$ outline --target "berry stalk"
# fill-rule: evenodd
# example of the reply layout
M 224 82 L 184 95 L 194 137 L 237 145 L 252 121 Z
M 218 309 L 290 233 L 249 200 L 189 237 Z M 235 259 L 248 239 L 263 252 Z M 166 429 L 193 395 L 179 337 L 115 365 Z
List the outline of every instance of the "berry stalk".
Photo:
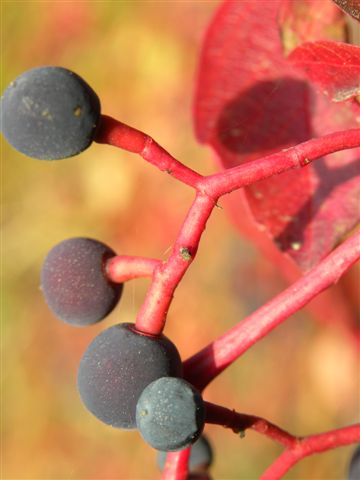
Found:
M 138 154 L 147 161 L 161 170 L 171 175 L 182 182 L 196 189 L 199 182 L 203 177 L 201 175 L 187 167 L 173 157 L 153 139 L 148 135 L 108 116 L 102 114 L 99 128 L 96 134 L 95 141 L 99 143 L 108 144 Z
M 345 241 L 323 260 L 300 279 L 271 300 L 216 340 L 212 342 L 202 350 L 184 362 L 184 377 L 199 389 L 203 389 L 218 375 L 253 345 L 290 316 L 299 310 L 321 292 L 338 281 L 341 276 L 360 258 L 360 230 Z
M 264 419 L 256 416 L 239 413 L 235 411 L 209 402 L 205 402 L 206 410 L 206 423 L 220 425 L 231 429 L 236 433 L 242 433 L 249 428 L 262 434 L 288 448 L 296 446 L 298 439 L 294 436 L 279 427 Z
M 105 271 L 108 279 L 115 283 L 120 283 L 137 278 L 151 276 L 156 267 L 162 263 L 158 260 L 144 257 L 127 256 L 114 256 L 108 260 L 105 266 Z

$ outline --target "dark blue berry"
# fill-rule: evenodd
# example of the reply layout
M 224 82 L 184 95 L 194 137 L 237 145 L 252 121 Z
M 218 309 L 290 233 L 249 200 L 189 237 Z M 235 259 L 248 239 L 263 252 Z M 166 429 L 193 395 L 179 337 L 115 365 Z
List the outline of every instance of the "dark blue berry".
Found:
M 178 352 L 174 344 L 165 335 L 155 336 L 144 335 L 136 330 L 133 324 L 125 323 L 110 327 L 95 338 L 86 351 L 80 363 L 78 375 L 78 388 L 82 399 L 86 407 L 99 419 L 105 423 L 114 427 L 129 429 L 136 428 L 136 421 L 135 417 L 137 401 L 145 387 L 160 377 L 169 376 L 180 376 L 182 372 L 182 363 Z
M 145 388 L 140 397 L 136 409 L 136 421 L 138 429 L 146 442 L 150 444 L 153 448 L 164 451 L 175 451 L 180 450 L 194 443 L 200 435 L 204 427 L 205 415 L 205 410 L 204 403 L 200 394 L 191 384 L 180 378 L 176 378 L 164 377 L 154 381 Z
M 8 142 L 16 149 L 25 155 L 39 159 L 51 160 L 60 159 L 78 154 L 87 148 L 91 144 L 100 120 L 100 102 L 98 97 L 92 89 L 83 79 L 73 72 L 61 67 L 46 66 L 35 68 L 25 72 L 16 78 L 4 92 L 1 103 L 1 129 Z

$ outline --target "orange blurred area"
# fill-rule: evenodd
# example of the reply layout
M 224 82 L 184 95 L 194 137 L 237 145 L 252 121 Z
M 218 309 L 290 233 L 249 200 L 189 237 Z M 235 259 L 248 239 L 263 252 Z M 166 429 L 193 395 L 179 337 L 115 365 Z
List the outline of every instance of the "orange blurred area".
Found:
M 55 244 L 71 236 L 90 236 L 106 243 L 119 253 L 166 259 L 193 197 L 192 190 L 155 169 L 136 156 L 96 143 L 78 157 L 50 162 L 32 160 L 16 152 L 2 139 L 1 147 L 3 208 L 2 402 L 2 479 L 7 480 L 147 480 L 161 477 L 155 463 L 156 453 L 144 443 L 137 432 L 118 431 L 102 424 L 84 409 L 76 389 L 77 368 L 83 352 L 96 334 L 114 323 L 134 321 L 149 284 L 148 280 L 133 281 L 126 285 L 120 304 L 105 321 L 93 327 L 75 328 L 56 320 L 45 305 L 39 286 L 39 274 L 44 257 Z M 2 3 L 2 88 L 23 71 L 39 65 L 60 65 L 75 71 L 85 79 L 100 96 L 103 112 L 150 134 L 179 160 L 203 174 L 215 172 L 215 163 L 209 150 L 197 144 L 193 134 L 191 111 L 197 59 L 204 30 L 219 2 L 215 1 L 156 2 L 152 1 L 8 1 Z M 211 384 L 204 394 L 204 398 L 247 413 L 262 416 L 295 434 L 304 435 L 339 427 L 356 421 L 359 404 L 359 361 L 346 336 L 336 328 L 314 322 L 305 312 L 301 312 L 269 335 Z M 165 330 L 185 359 L 280 291 L 285 285 L 274 268 L 258 254 L 249 242 L 239 237 L 223 209 L 216 208 L 201 242 L 197 258 L 176 292 Z M 213 426 L 206 430 L 215 450 L 214 479 L 257 479 L 280 451 L 278 446 L 250 431 L 243 440 L 226 429 Z M 343 479 L 352 448 L 348 447 L 307 459 L 291 471 L 286 479 Z

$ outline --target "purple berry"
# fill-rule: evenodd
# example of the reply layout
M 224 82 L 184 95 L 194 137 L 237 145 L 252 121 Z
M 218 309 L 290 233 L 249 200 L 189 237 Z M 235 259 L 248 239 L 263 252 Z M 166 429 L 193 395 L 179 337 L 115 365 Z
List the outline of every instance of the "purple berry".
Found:
M 107 278 L 105 272 L 105 264 L 108 259 L 115 256 L 115 252 L 99 241 L 87 238 L 75 237 L 61 242 L 50 251 L 43 264 L 41 275 L 41 286 L 46 302 L 56 317 L 72 325 L 83 326 L 98 322 L 111 312 L 121 297 L 123 285 L 110 282 Z

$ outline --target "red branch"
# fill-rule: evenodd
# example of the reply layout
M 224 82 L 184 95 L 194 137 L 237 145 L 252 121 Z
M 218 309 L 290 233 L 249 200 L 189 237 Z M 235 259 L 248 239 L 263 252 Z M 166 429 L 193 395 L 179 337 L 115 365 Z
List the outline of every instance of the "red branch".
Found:
M 360 146 L 360 128 L 332 133 L 325 136 L 304 142 L 280 152 L 261 158 L 204 178 L 199 184 L 200 189 L 215 198 L 256 182 L 281 173 L 291 169 L 304 167 L 315 160 L 332 153 Z
M 275 480 L 279 479 L 294 465 L 302 459 L 313 454 L 320 453 L 338 447 L 358 442 L 360 439 L 360 424 L 349 426 L 319 434 L 302 437 L 298 437 L 291 434 L 270 422 L 265 419 L 256 416 L 238 413 L 233 410 L 206 402 L 206 422 L 223 426 L 231 429 L 236 433 L 241 433 L 250 428 L 283 445 L 286 449 L 261 476 L 261 480 Z
M 157 260 L 129 257 L 117 257 L 108 262 L 106 268 L 109 278 L 114 281 L 124 281 L 131 278 L 152 275 L 152 281 L 146 297 L 136 320 L 136 328 L 140 331 L 153 334 L 160 334 L 164 327 L 167 313 L 177 286 L 194 259 L 207 221 L 219 197 L 235 190 L 294 168 L 304 167 L 312 161 L 334 152 L 360 146 L 360 128 L 338 132 L 305 142 L 278 153 L 205 177 L 187 167 L 173 157 L 150 137 L 144 133 L 106 116 L 102 116 L 100 127 L 95 141 L 116 146 L 141 155 L 145 160 L 196 190 L 196 197 L 188 212 L 168 260 L 163 263 Z M 346 241 L 294 284 L 184 363 L 185 378 L 201 390 L 248 349 L 291 315 L 299 310 L 317 295 L 337 281 L 341 276 L 360 256 L 360 231 Z M 360 425 L 302 438 L 295 437 L 271 423 L 261 418 L 242 414 L 207 403 L 207 422 L 221 424 L 239 432 L 249 427 L 269 437 L 285 446 L 285 450 L 263 475 L 262 480 L 276 480 L 288 471 L 290 467 L 306 456 L 360 440 Z M 183 480 L 187 479 L 190 448 L 182 451 L 168 454 L 162 480 Z
M 167 172 L 182 182 L 196 189 L 197 193 L 196 199 L 190 209 L 177 239 L 172 254 L 166 263 L 156 265 L 153 271 L 152 283 L 136 320 L 136 325 L 139 330 L 147 333 L 156 334 L 161 333 L 164 327 L 167 313 L 176 288 L 195 256 L 202 233 L 205 228 L 206 223 L 219 196 L 268 177 L 290 169 L 303 167 L 315 159 L 330 153 L 360 145 L 360 129 L 355 129 L 342 132 L 337 132 L 326 136 L 308 141 L 286 150 L 210 176 L 204 177 L 190 169 L 174 158 L 160 146 L 150 136 L 103 114 L 96 138 L 97 142 L 113 145 L 141 155 L 145 159 L 161 170 Z
M 182 182 L 192 187 L 196 188 L 202 176 L 184 165 L 173 157 L 148 135 L 138 130 L 120 122 L 108 116 L 102 115 L 99 129 L 96 135 L 95 141 L 99 143 L 108 144 L 135 153 L 140 154 L 145 160 L 154 165 L 162 171 L 166 172 Z
M 138 314 L 136 321 L 136 328 L 140 331 L 156 335 L 162 332 L 165 324 L 167 312 L 173 297 L 175 290 L 181 279 L 195 258 L 201 236 L 205 229 L 206 223 L 215 205 L 214 200 L 206 195 L 198 194 L 189 210 L 176 241 L 171 254 L 167 262 L 157 266 L 154 271 L 152 282 L 144 302 Z
M 168 452 L 166 458 L 164 469 L 162 473 L 162 480 L 187 480 L 188 476 L 188 465 L 191 448 L 190 447 L 185 449 L 178 452 Z
M 304 276 L 227 332 L 202 350 L 184 362 L 184 377 L 198 388 L 203 389 L 212 380 L 253 345 L 290 316 L 299 310 L 322 291 L 338 281 L 342 274 L 350 268 L 360 257 L 360 231 L 355 233 Z
M 96 142 L 112 145 L 141 155 L 147 161 L 163 171 L 167 172 L 180 181 L 216 199 L 223 195 L 256 182 L 291 169 L 304 167 L 312 161 L 332 153 L 360 146 L 360 129 L 350 129 L 345 131 L 335 132 L 316 139 L 312 139 L 282 151 L 209 176 L 203 176 L 184 165 L 173 157 L 148 135 L 134 128 L 120 122 L 106 115 L 102 115 L 100 126 L 95 138 Z
M 105 267 L 106 274 L 109 280 L 116 283 L 122 283 L 129 280 L 141 277 L 151 276 L 155 268 L 162 263 L 159 260 L 142 257 L 128 256 L 116 256 L 109 259 L 106 264 Z
M 205 402 L 206 408 L 206 423 L 220 425 L 231 429 L 236 433 L 245 432 L 246 429 L 250 428 L 259 433 L 264 435 L 288 448 L 291 448 L 295 446 L 298 440 L 297 438 L 279 427 L 264 419 L 253 415 L 242 414 L 224 407 L 207 402 Z
M 297 443 L 291 448 L 285 450 L 261 476 L 261 480 L 276 480 L 281 478 L 288 470 L 302 459 L 308 456 L 342 446 L 345 446 L 360 441 L 360 424 L 356 424 L 351 426 L 345 427 L 320 434 L 308 436 L 303 438 L 299 438 Z

